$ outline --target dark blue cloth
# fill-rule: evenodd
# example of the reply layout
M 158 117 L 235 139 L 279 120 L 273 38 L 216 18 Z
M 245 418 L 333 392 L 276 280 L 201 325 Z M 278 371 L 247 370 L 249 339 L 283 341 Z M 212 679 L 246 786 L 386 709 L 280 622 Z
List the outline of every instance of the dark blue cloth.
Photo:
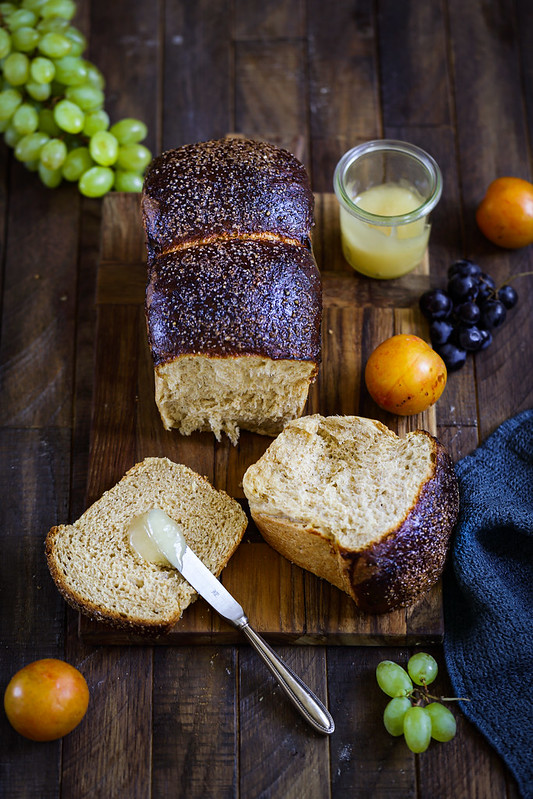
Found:
M 473 722 L 502 757 L 514 775 L 524 799 L 533 799 L 533 409 L 507 420 L 472 454 L 462 459 L 455 467 L 460 486 L 461 506 L 449 567 L 446 572 L 444 586 L 445 635 L 444 645 L 447 666 L 456 697 L 467 697 L 472 701 L 459 703 L 465 715 Z

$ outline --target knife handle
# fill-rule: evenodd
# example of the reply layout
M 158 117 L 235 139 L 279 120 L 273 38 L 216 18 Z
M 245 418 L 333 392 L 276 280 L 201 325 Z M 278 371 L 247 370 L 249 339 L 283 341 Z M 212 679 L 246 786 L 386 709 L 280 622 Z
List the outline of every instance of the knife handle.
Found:
M 269 669 L 294 705 L 310 725 L 320 733 L 329 734 L 333 733 L 335 726 L 333 719 L 329 712 L 321 702 L 303 682 L 279 657 L 263 638 L 252 629 L 248 622 L 239 625 L 239 627 L 262 658 Z

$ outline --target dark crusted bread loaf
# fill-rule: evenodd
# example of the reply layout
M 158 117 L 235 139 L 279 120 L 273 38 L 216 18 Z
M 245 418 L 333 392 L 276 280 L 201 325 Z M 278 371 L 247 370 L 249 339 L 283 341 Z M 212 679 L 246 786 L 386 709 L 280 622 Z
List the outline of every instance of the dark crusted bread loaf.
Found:
M 145 632 L 165 633 L 172 628 L 185 610 L 198 596 L 193 588 L 174 568 L 147 561 L 130 544 L 129 527 L 133 519 L 154 508 L 162 510 L 181 526 L 187 543 L 210 570 L 218 576 L 241 540 L 247 525 L 246 516 L 239 504 L 225 493 L 217 490 L 204 478 L 187 467 L 164 458 L 147 458 L 130 469 L 122 479 L 98 500 L 73 524 L 53 527 L 46 537 L 46 553 L 49 569 L 58 589 L 68 603 L 81 612 L 93 619 L 110 623 L 116 627 Z
M 427 432 L 419 430 L 400 438 L 380 422 L 358 417 L 325 417 L 313 415 L 290 422 L 257 463 L 249 467 L 243 478 L 243 487 L 254 519 L 266 541 L 291 561 L 325 579 L 350 595 L 363 611 L 382 613 L 414 603 L 435 583 L 442 572 L 459 505 L 458 486 L 451 460 L 442 445 Z
M 308 238 L 313 220 L 313 198 L 304 168 L 292 154 L 266 143 L 240 139 L 227 139 L 184 146 L 156 158 L 147 173 L 141 202 L 147 239 L 149 272 L 146 299 L 148 335 L 154 363 L 156 400 L 165 428 L 178 428 L 182 434 L 212 430 L 219 439 L 223 432 L 236 444 L 241 428 L 273 436 L 282 430 L 286 422 L 301 415 L 320 362 L 321 282 Z
M 292 154 L 271 144 L 247 139 L 229 138 L 186 145 L 164 153 L 153 161 L 146 173 L 142 198 L 142 208 L 149 253 L 156 256 L 191 242 L 222 236 L 259 235 L 264 238 L 290 239 L 306 245 L 313 222 L 314 199 L 304 167 Z

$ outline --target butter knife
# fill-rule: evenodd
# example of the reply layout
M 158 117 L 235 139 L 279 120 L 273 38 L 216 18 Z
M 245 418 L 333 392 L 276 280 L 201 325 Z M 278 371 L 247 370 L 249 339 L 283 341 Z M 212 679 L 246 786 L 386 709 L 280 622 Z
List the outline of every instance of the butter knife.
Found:
M 286 665 L 260 635 L 252 629 L 242 607 L 238 603 L 221 583 L 186 544 L 184 540 L 178 548 L 169 540 L 158 539 L 157 546 L 166 558 L 182 575 L 190 584 L 219 614 L 242 632 L 261 657 L 286 694 L 300 713 L 313 728 L 320 733 L 329 734 L 333 733 L 335 726 L 332 716 L 323 704 L 295 673 Z

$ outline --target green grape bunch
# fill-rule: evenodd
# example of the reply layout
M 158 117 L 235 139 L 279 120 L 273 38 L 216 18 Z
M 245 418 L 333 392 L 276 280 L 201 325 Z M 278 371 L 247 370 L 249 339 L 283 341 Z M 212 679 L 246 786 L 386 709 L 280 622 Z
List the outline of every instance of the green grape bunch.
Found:
M 79 192 L 88 197 L 100 197 L 112 190 L 127 192 L 140 192 L 143 184 L 143 175 L 152 157 L 150 150 L 141 143 L 147 136 L 147 126 L 139 119 L 125 118 L 111 125 L 109 116 L 104 109 L 104 77 L 98 68 L 83 57 L 87 44 L 85 37 L 71 22 L 77 10 L 74 0 L 18 0 L 18 2 L 0 2 L 0 130 L 7 145 L 13 149 L 15 157 L 31 171 L 37 172 L 44 186 L 55 188 L 65 181 L 78 183 Z
M 406 669 L 392 661 L 386 660 L 379 663 L 376 670 L 376 679 L 381 690 L 391 698 L 384 710 L 383 720 L 386 730 L 393 736 L 403 736 L 407 745 L 412 752 L 419 753 L 426 751 L 432 738 L 440 742 L 450 741 L 456 734 L 456 723 L 453 713 L 441 702 L 446 701 L 457 701 L 456 698 L 435 697 L 429 694 L 427 688 L 436 678 L 438 671 L 437 663 L 432 656 L 423 652 L 418 652 L 410 658 Z

